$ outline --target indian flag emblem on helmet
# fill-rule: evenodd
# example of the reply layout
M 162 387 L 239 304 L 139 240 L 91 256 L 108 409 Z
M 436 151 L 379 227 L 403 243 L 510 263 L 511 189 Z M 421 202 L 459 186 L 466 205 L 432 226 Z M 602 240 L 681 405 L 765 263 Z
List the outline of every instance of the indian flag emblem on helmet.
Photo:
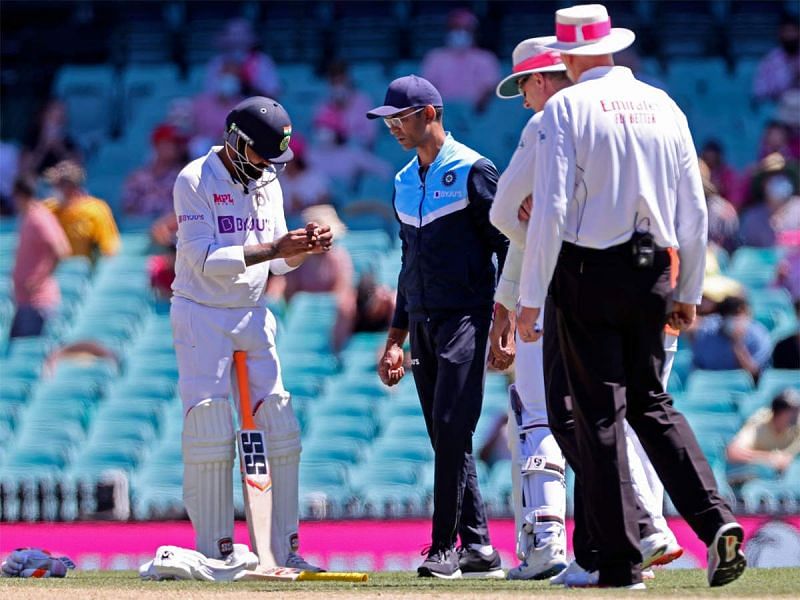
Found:
M 279 147 L 282 152 L 286 151 L 289 145 L 292 131 L 292 127 L 289 125 L 283 127 L 283 138 L 281 142 Z

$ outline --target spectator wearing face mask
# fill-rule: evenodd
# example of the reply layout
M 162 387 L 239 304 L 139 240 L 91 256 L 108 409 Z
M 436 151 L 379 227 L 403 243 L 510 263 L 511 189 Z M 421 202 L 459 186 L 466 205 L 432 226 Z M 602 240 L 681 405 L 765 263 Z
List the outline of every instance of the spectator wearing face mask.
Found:
M 709 370 L 725 370 L 744 369 L 757 379 L 769 362 L 772 350 L 772 344 L 768 330 L 760 323 L 753 319 L 747 301 L 739 297 L 727 297 L 719 305 L 717 314 L 706 316 L 698 327 L 692 345 L 694 368 Z
M 750 200 L 743 208 L 740 220 L 739 240 L 744 246 L 769 247 L 782 243 L 800 229 L 800 199 L 797 195 L 798 191 L 798 171 L 779 154 L 775 153 L 768 156 L 761 162 L 759 171 L 755 174 L 751 188 Z
M 700 157 L 708 168 L 708 179 L 712 183 L 718 194 L 726 199 L 735 206 L 741 205 L 741 186 L 740 177 L 733 168 L 729 166 L 725 160 L 724 151 L 720 142 L 714 138 L 704 144 L 700 153 Z
M 220 53 L 209 62 L 206 75 L 205 88 L 208 93 L 216 93 L 219 89 L 219 79 L 233 67 L 241 82 L 243 96 L 261 95 L 276 99 L 280 93 L 280 82 L 275 64 L 269 56 L 258 50 L 257 40 L 250 23 L 244 19 L 238 18 L 228 21 L 218 40 Z
M 120 236 L 111 209 L 105 201 L 89 195 L 84 187 L 85 173 L 81 166 L 71 161 L 63 161 L 45 171 L 44 177 L 53 189 L 54 197 L 46 202 L 61 225 L 69 241 L 73 255 L 94 258 L 98 252 L 105 256 L 116 255 L 120 245 Z
M 186 140 L 177 128 L 168 124 L 163 124 L 156 127 L 151 134 L 151 142 L 154 155 L 150 163 L 135 171 L 125 180 L 122 196 L 123 209 L 127 215 L 157 217 L 171 210 L 173 205 L 172 190 L 179 171 L 186 162 Z
M 328 115 L 319 115 L 314 124 L 314 138 L 308 150 L 308 165 L 324 175 L 332 181 L 338 182 L 347 190 L 354 190 L 361 176 L 372 175 L 390 181 L 393 171 L 391 165 L 368 150 L 355 144 L 350 144 L 341 123 Z
M 245 98 L 239 67 L 233 61 L 222 65 L 210 91 L 205 92 L 195 97 L 192 102 L 191 115 L 191 138 L 189 144 L 189 152 L 192 157 L 198 157 L 203 155 L 223 137 L 225 120 L 230 111 Z
M 366 147 L 372 147 L 376 136 L 376 130 L 374 121 L 364 119 L 363 115 L 371 108 L 372 102 L 368 96 L 356 88 L 349 74 L 348 66 L 344 61 L 332 61 L 327 70 L 328 90 L 328 98 L 316 109 L 315 120 L 330 120 L 338 123 L 338 129 L 351 141 Z
M 38 116 L 35 128 L 31 133 L 24 145 L 20 168 L 21 174 L 42 175 L 45 170 L 64 160 L 72 160 L 78 162 L 82 162 L 81 154 L 78 146 L 67 131 L 67 114 L 65 105 L 59 99 L 51 99 L 44 106 Z
M 797 16 L 786 12 L 781 17 L 778 33 L 779 46 L 770 51 L 760 62 L 755 73 L 753 84 L 753 96 L 758 100 L 778 101 L 786 91 L 800 88 L 800 24 Z
M 474 14 L 464 9 L 456 9 L 449 14 L 446 47 L 433 49 L 424 57 L 422 67 L 422 76 L 433 84 L 439 91 L 445 103 L 454 101 L 469 102 L 480 112 L 493 97 L 497 81 L 501 79 L 498 60 L 494 54 L 475 45 L 475 37 L 478 21 Z

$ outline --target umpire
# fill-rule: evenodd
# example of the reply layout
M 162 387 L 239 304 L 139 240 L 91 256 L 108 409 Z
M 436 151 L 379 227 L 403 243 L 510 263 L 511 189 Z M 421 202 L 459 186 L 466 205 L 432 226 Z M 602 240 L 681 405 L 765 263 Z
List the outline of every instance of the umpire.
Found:
M 546 46 L 560 51 L 569 76 L 577 84 L 552 97 L 545 107 L 538 135 L 536 173 L 549 175 L 535 178 L 533 223 L 542 224 L 528 229 L 521 284 L 521 307 L 517 325 L 521 339 L 534 342 L 541 334 L 535 325 L 552 277 L 551 295 L 556 308 L 558 333 L 572 396 L 586 504 L 603 516 L 590 524 L 598 552 L 600 586 L 643 588 L 635 501 L 626 454 L 624 419 L 634 428 L 678 510 L 708 547 L 708 581 L 711 586 L 725 585 L 739 577 L 746 566 L 742 552 L 743 530 L 719 495 L 714 476 L 685 417 L 674 408 L 660 381 L 665 356 L 662 335 L 665 322 L 681 330 L 692 323 L 701 296 L 707 229 L 707 215 L 695 150 L 684 114 L 666 94 L 636 80 L 629 69 L 614 66 L 612 55 L 633 43 L 633 31 L 612 27 L 605 7 L 596 4 L 576 6 L 556 11 L 556 34 Z M 669 247 L 676 247 L 682 264 L 676 277 Z
M 412 371 L 435 456 L 434 505 L 431 547 L 417 574 L 424 577 L 457 578 L 464 573 L 472 576 L 503 577 L 498 553 L 491 546 L 472 453 L 472 437 L 481 411 L 487 348 L 497 270 L 492 257 L 502 266 L 509 242 L 488 221 L 499 173 L 490 161 L 454 139 L 442 126 L 442 97 L 430 82 L 413 74 L 393 81 L 387 91 L 384 104 L 367 113 L 368 118 L 382 118 L 400 145 L 407 150 L 416 149 L 416 156 L 396 174 L 393 203 L 400 226 L 402 265 L 398 283 L 397 306 L 378 373 L 386 385 L 395 385 L 404 374 L 402 345 L 410 332 Z M 461 534 L 461 552 L 455 552 L 456 534 Z

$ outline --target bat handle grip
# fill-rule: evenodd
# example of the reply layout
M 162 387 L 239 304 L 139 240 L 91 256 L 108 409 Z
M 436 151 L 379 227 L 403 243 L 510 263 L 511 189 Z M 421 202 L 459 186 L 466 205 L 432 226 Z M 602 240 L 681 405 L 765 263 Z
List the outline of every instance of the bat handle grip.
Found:
M 253 420 L 249 381 L 247 366 L 247 352 L 238 350 L 233 353 L 235 373 L 239 395 L 239 411 L 243 429 L 248 430 L 255 429 L 255 424 Z

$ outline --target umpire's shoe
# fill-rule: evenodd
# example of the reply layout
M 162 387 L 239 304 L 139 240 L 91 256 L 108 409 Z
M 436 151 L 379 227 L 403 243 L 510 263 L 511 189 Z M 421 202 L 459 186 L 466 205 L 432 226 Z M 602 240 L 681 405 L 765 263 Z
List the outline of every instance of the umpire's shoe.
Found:
M 458 548 L 459 564 L 463 577 L 468 578 L 504 578 L 505 574 L 501 567 L 501 560 L 498 552 L 493 549 L 491 554 L 486 555 L 479 551 L 469 547 L 463 547 Z
M 708 549 L 708 559 L 707 572 L 709 585 L 713 587 L 722 586 L 732 582 L 742 575 L 746 567 L 746 559 L 741 549 L 744 537 L 743 528 L 737 523 L 728 523 L 720 528 L 717 532 L 713 542 Z
M 459 556 L 453 548 L 445 549 L 435 549 L 432 547 L 422 552 L 428 555 L 417 571 L 419 577 L 435 577 L 445 579 L 456 579 L 462 577 L 462 572 L 459 566 Z

